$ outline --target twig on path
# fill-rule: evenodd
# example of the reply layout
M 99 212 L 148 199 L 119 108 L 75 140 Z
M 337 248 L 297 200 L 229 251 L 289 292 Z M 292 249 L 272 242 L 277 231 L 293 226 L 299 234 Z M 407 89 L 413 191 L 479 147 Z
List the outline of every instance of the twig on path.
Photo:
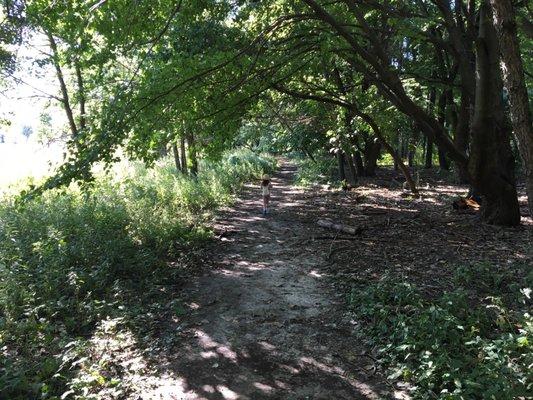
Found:
M 358 240 L 358 238 L 356 237 L 345 237 L 327 236 L 319 236 L 317 237 L 312 237 L 309 239 L 316 240 L 326 240 L 331 239 L 341 241 L 349 241 Z
M 326 259 L 327 260 L 329 260 L 331 256 L 332 252 L 332 248 L 335 241 L 338 235 L 338 232 L 333 238 L 329 248 L 328 255 Z

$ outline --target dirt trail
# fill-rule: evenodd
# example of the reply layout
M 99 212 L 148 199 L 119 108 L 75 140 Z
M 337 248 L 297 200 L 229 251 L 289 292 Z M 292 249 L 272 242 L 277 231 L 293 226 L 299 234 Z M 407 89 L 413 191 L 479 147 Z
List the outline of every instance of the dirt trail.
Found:
M 216 231 L 223 234 L 213 253 L 221 267 L 200 278 L 185 290 L 189 311 L 181 325 L 182 342 L 167 362 L 164 382 L 153 392 L 144 394 L 141 398 L 182 399 L 243 399 L 381 399 L 394 398 L 376 375 L 365 371 L 372 360 L 362 355 L 352 334 L 354 322 L 344 317 L 340 310 L 343 299 L 326 280 L 319 268 L 325 261 L 305 247 L 310 227 L 304 227 L 296 214 L 307 212 L 301 190 L 291 186 L 295 169 L 291 164 L 284 164 L 273 180 L 272 214 L 262 217 L 258 188 L 247 186 L 236 204 L 226 211 L 214 222 Z

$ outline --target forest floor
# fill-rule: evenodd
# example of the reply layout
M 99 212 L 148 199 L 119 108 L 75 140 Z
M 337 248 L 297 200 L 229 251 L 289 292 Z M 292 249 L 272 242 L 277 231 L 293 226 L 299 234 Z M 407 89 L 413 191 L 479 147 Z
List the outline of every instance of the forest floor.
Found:
M 178 290 L 184 308 L 173 315 L 157 320 L 153 345 L 141 363 L 150 364 L 151 373 L 130 378 L 136 399 L 195 400 L 244 399 L 381 399 L 408 398 L 402 386 L 388 381 L 374 363 L 371 350 L 363 346 L 355 335 L 358 324 L 346 311 L 346 294 L 353 285 L 379 280 L 386 273 L 414 282 L 429 298 L 453 288 L 452 271 L 460 265 L 469 265 L 489 260 L 504 267 L 515 262 L 527 263 L 532 254 L 533 221 L 525 215 L 519 228 L 501 228 L 479 224 L 477 215 L 457 212 L 451 208 L 452 198 L 466 194 L 466 189 L 430 177 L 422 181 L 422 196 L 419 200 L 406 197 L 395 182 L 392 172 L 382 171 L 378 177 L 365 181 L 355 191 L 345 192 L 319 187 L 304 189 L 292 185 L 296 167 L 286 161 L 274 177 L 271 213 L 263 218 L 258 187 L 247 184 L 236 203 L 222 211 L 213 223 L 216 240 L 205 249 L 203 257 L 211 260 L 212 266 Z M 362 228 L 358 235 L 337 234 L 319 227 L 315 222 L 325 218 Z

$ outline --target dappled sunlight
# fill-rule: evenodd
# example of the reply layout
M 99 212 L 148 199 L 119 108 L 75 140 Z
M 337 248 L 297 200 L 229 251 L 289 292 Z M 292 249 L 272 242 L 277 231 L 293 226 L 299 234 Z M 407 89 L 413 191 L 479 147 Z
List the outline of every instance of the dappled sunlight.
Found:
M 331 298 L 322 282 L 325 274 L 317 265 L 321 259 L 311 252 L 299 253 L 302 236 L 307 228 L 296 219 L 292 222 L 284 222 L 288 216 L 306 217 L 306 213 L 298 208 L 305 204 L 299 197 L 304 192 L 285 190 L 287 182 L 277 181 L 279 203 L 272 202 L 272 214 L 265 218 L 257 216 L 257 202 L 250 196 L 239 202 L 235 211 L 227 210 L 224 218 L 215 222 L 216 231 L 221 232 L 218 250 L 220 268 L 201 278 L 185 302 L 188 312 L 179 325 L 179 332 L 184 342 L 167 353 L 168 362 L 161 364 L 156 359 L 151 363 L 167 381 L 152 389 L 152 396 L 142 398 L 181 399 L 209 400 L 232 399 L 297 399 L 301 398 L 378 399 L 386 390 L 376 377 L 360 371 L 343 354 L 354 349 L 354 345 L 338 332 L 338 316 L 333 312 Z M 249 187 L 255 193 L 256 187 Z
M 308 274 L 311 276 L 315 278 L 323 278 L 324 276 L 325 275 L 315 270 L 313 270 Z
M 338 311 L 345 300 L 345 294 L 330 287 L 330 278 L 373 282 L 388 274 L 397 274 L 415 282 L 427 274 L 445 283 L 450 264 L 474 257 L 499 257 L 505 265 L 511 260 L 527 261 L 527 250 L 505 242 L 505 237 L 528 236 L 526 231 L 476 227 L 475 235 L 472 227 L 476 216 L 457 214 L 446 204 L 448 192 L 433 191 L 421 199 L 402 198 L 402 190 L 361 188 L 347 193 L 331 192 L 310 194 L 304 191 L 288 191 L 281 180 L 278 184 L 278 200 L 272 202 L 271 214 L 265 217 L 258 214 L 257 187 L 251 186 L 234 209 L 228 209 L 214 223 L 217 268 L 202 276 L 179 294 L 184 306 L 164 315 L 147 315 L 147 321 L 155 327 L 153 340 L 144 342 L 131 333 L 126 352 L 134 353 L 132 366 L 142 372 L 142 379 L 135 372 L 127 376 L 127 382 L 136 382 L 143 400 L 168 399 L 206 400 L 235 399 L 240 400 L 326 398 L 343 400 L 392 398 L 409 399 L 405 387 L 386 385 L 373 358 L 359 356 L 366 351 L 354 334 L 359 321 Z M 317 227 L 317 218 L 326 218 L 362 229 L 355 236 Z M 500 245 L 479 249 L 481 243 L 491 243 L 496 234 Z

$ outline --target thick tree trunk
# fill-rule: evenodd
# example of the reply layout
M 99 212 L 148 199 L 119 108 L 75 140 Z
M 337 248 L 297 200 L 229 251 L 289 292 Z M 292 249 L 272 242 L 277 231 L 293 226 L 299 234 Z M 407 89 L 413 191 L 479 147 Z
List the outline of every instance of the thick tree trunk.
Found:
M 425 156 L 425 162 L 424 167 L 427 169 L 431 169 L 433 166 L 433 141 L 428 137 L 427 139 L 426 137 Z
M 176 143 L 174 142 L 173 141 L 172 146 L 173 155 L 174 159 L 176 168 L 178 172 L 181 172 L 182 170 L 182 166 L 180 160 L 178 148 Z
M 448 171 L 449 169 L 449 165 L 445 152 L 440 149 L 438 149 L 439 168 L 442 170 L 444 170 Z
M 193 176 L 197 176 L 198 174 L 198 165 L 197 152 L 194 134 L 191 133 L 187 135 L 187 143 L 189 152 L 190 164 L 190 171 Z
M 185 142 L 185 138 L 183 135 L 180 139 L 181 165 L 181 170 L 183 174 L 187 174 L 188 172 L 187 162 L 187 158 Z
M 353 186 L 357 185 L 358 178 L 356 169 L 353 158 L 350 154 L 346 154 L 345 157 L 349 170 L 349 183 Z
M 358 176 L 365 176 L 364 166 L 360 151 L 356 151 L 354 154 L 354 160 Z
M 510 129 L 506 123 L 502 98 L 502 85 L 500 73 L 498 47 L 496 33 L 491 22 L 491 10 L 487 0 L 483 0 L 480 11 L 480 23 L 478 37 L 476 44 L 476 67 L 477 71 L 476 97 L 474 118 L 472 126 L 472 142 L 469 169 L 474 191 L 482 196 L 481 216 L 484 221 L 491 224 L 514 226 L 520 224 L 520 214 L 515 183 L 514 168 L 514 160 L 510 145 Z
M 376 138 L 372 138 L 365 143 L 364 164 L 365 176 L 371 176 L 369 177 L 375 176 L 377 165 L 377 161 L 379 158 L 381 151 L 381 144 L 380 140 L 376 140 Z
M 502 64 L 504 83 L 509 93 L 511 116 L 515 135 L 518 142 L 518 146 L 523 162 L 526 178 L 526 188 L 528 196 L 529 213 L 533 218 L 533 132 L 532 119 L 527 90 L 525 83 L 524 72 L 517 35 L 515 12 L 511 0 L 490 0 L 493 12 L 493 22 L 498 34 Z
M 469 148 L 470 136 L 470 105 L 471 103 L 466 90 L 462 90 L 460 103 L 458 112 L 455 116 L 456 120 L 452 122 L 454 135 L 453 142 L 457 149 L 467 154 Z M 466 165 L 461 163 L 455 163 L 456 170 L 459 183 L 465 184 L 470 183 L 468 169 Z
M 433 140 L 429 135 L 426 139 L 425 159 L 425 163 L 424 167 L 427 169 L 431 169 L 433 166 Z M 433 115 L 435 107 L 436 99 L 436 89 L 433 85 L 430 89 L 428 97 L 428 114 Z M 444 133 L 444 127 L 445 126 L 441 125 L 443 131 Z
M 337 161 L 338 165 L 338 169 L 339 179 L 341 181 L 345 181 L 346 179 L 346 175 L 344 167 L 344 155 L 342 151 L 340 150 L 338 150 L 336 154 Z

